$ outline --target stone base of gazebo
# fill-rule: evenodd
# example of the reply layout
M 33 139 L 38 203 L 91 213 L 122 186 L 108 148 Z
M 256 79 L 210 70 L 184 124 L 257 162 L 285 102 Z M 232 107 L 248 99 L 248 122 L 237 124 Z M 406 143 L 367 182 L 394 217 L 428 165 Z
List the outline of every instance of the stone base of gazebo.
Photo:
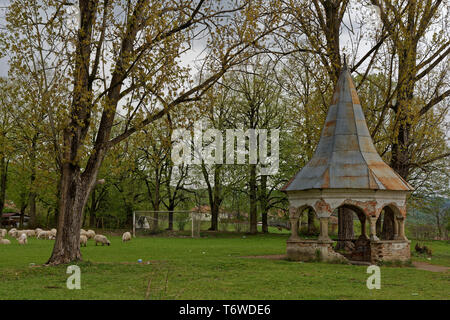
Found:
M 331 262 L 348 262 L 348 260 L 342 255 L 334 251 L 332 245 L 334 241 L 324 240 L 302 239 L 297 239 L 293 240 L 287 240 L 287 256 L 288 260 L 297 261 L 318 261 L 316 260 Z
M 287 259 L 294 261 L 311 261 L 342 262 L 357 261 L 375 263 L 383 261 L 400 261 L 405 262 L 410 260 L 410 240 L 370 240 L 361 238 L 355 241 L 355 250 L 351 253 L 344 255 L 333 250 L 333 241 L 329 240 L 299 239 L 289 239 L 287 242 Z
M 400 261 L 405 262 L 410 260 L 411 256 L 410 249 L 410 245 L 411 241 L 407 240 L 381 240 L 375 241 L 370 241 L 370 246 L 371 258 L 370 262 L 375 263 L 382 261 Z

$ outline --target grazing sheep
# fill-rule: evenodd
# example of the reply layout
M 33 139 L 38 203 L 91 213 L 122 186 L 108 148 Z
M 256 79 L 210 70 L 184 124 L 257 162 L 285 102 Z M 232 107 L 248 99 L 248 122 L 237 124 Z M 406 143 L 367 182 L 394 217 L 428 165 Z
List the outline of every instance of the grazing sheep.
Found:
M 37 237 L 41 231 L 42 231 L 44 230 L 40 228 L 36 228 L 35 231 L 35 236 Z
M 110 246 L 110 241 L 105 237 L 107 236 L 101 235 L 95 235 L 94 240 L 96 244 L 97 247 L 97 243 L 102 243 L 102 245 L 103 247 L 106 243 L 106 245 Z
M 83 246 L 83 244 L 86 248 L 87 244 L 87 240 L 88 240 L 86 236 L 84 235 L 80 235 L 80 246 Z
M 37 235 L 37 239 L 51 239 L 52 235 L 51 231 L 42 231 Z
M 6 239 L 0 239 L 0 244 L 11 244 L 10 240 Z
M 94 238 L 96 234 L 95 231 L 91 230 L 89 230 L 86 232 L 86 236 L 88 239 L 92 239 Z
M 125 232 L 122 237 L 122 242 L 130 241 L 131 239 L 131 233 L 129 232 Z
M 20 238 L 23 234 L 27 235 L 28 230 L 17 230 L 15 234 L 15 238 Z
M 50 230 L 51 234 L 54 236 L 56 236 L 57 232 L 57 229 L 54 228 Z
M 36 235 L 36 234 L 35 230 L 26 230 L 26 233 L 28 237 L 35 237 Z
M 88 233 L 83 229 L 80 230 L 80 235 L 84 235 L 84 236 L 88 237 Z
M 5 229 L 0 229 L 0 238 L 4 238 L 6 236 L 7 232 L 7 230 Z
M 13 228 L 9 230 L 8 234 L 10 237 L 14 237 L 15 238 L 17 234 L 17 229 L 15 228 Z
M 22 233 L 19 237 L 18 240 L 19 244 L 23 245 L 27 244 L 27 237 L 26 233 Z

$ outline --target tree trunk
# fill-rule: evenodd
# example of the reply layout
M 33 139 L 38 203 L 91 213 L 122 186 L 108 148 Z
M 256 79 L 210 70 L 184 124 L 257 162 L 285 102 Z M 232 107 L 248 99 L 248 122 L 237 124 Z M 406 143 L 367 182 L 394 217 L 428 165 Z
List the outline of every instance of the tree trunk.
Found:
M 307 230 L 308 235 L 314 235 L 316 232 L 317 231 L 314 224 L 315 219 L 315 215 L 314 211 L 310 208 L 308 208 L 307 223 L 308 223 Z
M 394 222 L 395 224 L 394 217 L 394 213 L 390 208 L 386 207 L 384 210 L 383 228 L 382 229 L 381 236 L 381 240 L 392 240 L 394 239 L 395 229 Z
M 96 195 L 95 188 L 94 188 L 91 195 L 91 205 L 89 215 L 89 226 L 90 228 L 94 228 L 96 224 L 96 216 L 95 212 L 96 208 Z
M 60 196 L 59 203 L 59 212 L 56 239 L 52 254 L 47 263 L 52 265 L 63 264 L 82 260 L 79 241 L 83 210 L 85 204 L 87 200 L 88 191 L 81 180 L 79 168 L 68 163 L 64 163 L 62 167 Z
M 159 212 L 160 196 L 160 178 L 158 169 L 156 169 L 156 176 L 154 197 L 155 197 L 153 206 L 155 211 L 153 215 L 152 228 L 153 232 L 157 232 L 159 227 L 159 215 L 158 210 Z
M 64 162 L 61 167 L 61 175 L 59 189 L 59 200 L 57 232 L 55 243 L 51 256 L 46 264 L 53 265 L 66 264 L 72 262 L 82 260 L 79 241 L 83 212 L 90 194 L 94 187 L 99 169 L 105 155 L 106 149 L 100 148 L 96 151 L 95 158 L 90 158 L 85 170 L 82 174 L 79 167 L 68 161 Z M 79 142 L 72 137 L 69 129 L 64 134 L 65 145 L 72 145 L 74 151 L 80 147 L 75 145 Z M 71 153 L 67 151 L 66 158 L 73 159 L 76 153 Z
M 324 8 L 325 14 L 325 25 L 321 26 L 324 28 L 325 36 L 327 43 L 327 47 L 329 56 L 329 60 L 331 65 L 328 71 L 335 84 L 339 78 L 341 66 L 340 49 L 340 27 L 342 18 L 339 13 L 341 6 L 345 2 L 339 1 L 323 1 L 322 4 Z
M 213 230 L 218 230 L 218 220 L 220 212 L 220 206 L 222 202 L 221 193 L 220 174 L 220 170 L 221 166 L 219 165 L 215 165 L 214 172 L 214 179 L 213 196 L 213 200 L 211 228 Z
M 59 225 L 58 224 L 59 216 L 59 202 L 61 191 L 60 185 L 61 181 L 60 180 L 57 186 L 56 195 L 56 199 L 58 199 L 58 202 L 55 203 L 54 210 L 53 220 L 55 220 L 51 223 L 55 226 Z M 47 227 L 49 227 L 49 224 L 47 224 Z
M 168 214 L 169 219 L 168 224 L 168 229 L 166 230 L 173 230 L 173 222 L 174 208 L 175 206 L 173 202 L 171 201 L 169 205 L 168 212 L 169 210 L 169 216 Z
M 221 195 L 220 174 L 220 170 L 221 166 L 216 164 L 214 166 L 214 186 L 212 186 L 209 180 L 209 176 L 205 165 L 202 161 L 202 171 L 205 181 L 207 185 L 208 196 L 211 212 L 211 225 L 209 230 L 214 231 L 218 231 L 218 218 L 220 209 L 220 205 L 222 201 Z
M 211 227 L 208 229 L 212 231 L 217 231 L 218 229 L 218 222 L 219 208 L 216 201 L 213 201 L 211 209 Z
M 214 219 L 215 213 L 214 193 L 212 187 L 209 182 L 207 175 L 208 174 L 205 167 L 204 168 L 204 164 L 202 164 L 203 168 L 202 167 L 205 180 L 207 183 L 208 198 L 210 206 L 211 212 L 211 225 L 209 229 L 209 230 L 213 231 L 217 231 L 217 223 L 215 223 L 215 217 Z M 198 208 L 200 209 L 200 204 L 198 204 Z
M 396 140 L 393 142 L 391 147 L 392 153 L 390 165 L 401 177 L 407 180 L 410 172 L 410 159 L 411 157 L 409 147 L 410 143 L 411 121 L 411 117 L 410 113 L 411 107 L 414 103 L 414 93 L 416 70 L 416 60 L 417 50 L 415 42 L 411 42 L 399 51 L 399 60 L 398 83 L 400 84 L 397 95 L 397 100 L 393 110 L 395 111 L 396 123 L 398 123 L 398 127 L 393 129 L 397 129 Z
M 340 207 L 338 210 L 338 239 L 341 240 L 337 242 L 336 250 L 347 250 L 353 247 L 353 244 L 350 240 L 354 239 L 353 220 L 353 211 L 347 208 Z
M 1 228 L 3 210 L 4 208 L 6 197 L 7 174 L 8 168 L 8 162 L 3 155 L 1 156 L 0 157 L 0 226 Z
M 30 154 L 30 162 L 31 170 L 30 181 L 29 204 L 29 213 L 30 219 L 29 224 L 29 228 L 35 228 L 37 220 L 36 213 L 36 198 L 37 196 L 35 183 L 36 177 L 36 153 L 37 135 L 35 135 L 32 140 L 32 144 Z
M 438 231 L 438 235 L 440 239 L 441 239 L 443 232 L 442 233 L 442 228 L 440 220 L 440 217 L 439 208 L 435 208 L 435 210 L 437 210 L 436 214 L 435 215 L 436 219 L 436 223 Z
M 132 228 L 133 224 L 133 204 L 131 203 L 127 203 L 126 206 L 126 223 L 125 221 L 126 226 L 127 226 Z
M 19 222 L 19 227 L 20 229 L 24 229 L 24 217 L 26 208 L 28 204 L 26 203 L 22 204 L 22 205 L 20 209 L 20 212 L 19 217 L 20 215 Z
M 29 212 L 30 218 L 28 226 L 28 228 L 33 229 L 37 226 L 36 206 L 36 198 L 37 196 L 35 192 L 31 192 L 29 196 Z
M 260 202 L 261 209 L 262 231 L 263 233 L 267 233 L 269 232 L 268 227 L 268 211 L 267 206 L 268 208 L 267 189 L 267 175 L 262 175 L 261 178 Z
M 377 237 L 381 238 L 382 228 L 382 216 L 384 215 L 383 212 L 385 211 L 382 211 L 382 212 L 379 216 L 376 222 L 376 233 Z
M 252 234 L 256 234 L 257 232 L 257 202 L 256 171 L 256 165 L 252 164 L 250 164 L 250 172 L 249 187 L 250 209 L 250 233 Z

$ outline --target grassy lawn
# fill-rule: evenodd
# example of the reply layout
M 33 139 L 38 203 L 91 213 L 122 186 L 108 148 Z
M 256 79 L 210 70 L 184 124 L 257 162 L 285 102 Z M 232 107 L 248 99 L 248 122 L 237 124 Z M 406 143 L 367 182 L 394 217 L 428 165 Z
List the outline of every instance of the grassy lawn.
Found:
M 0 245 L 0 299 L 230 299 L 450 299 L 450 272 L 441 273 L 419 270 L 409 267 L 381 267 L 381 290 L 368 290 L 366 286 L 366 267 L 323 263 L 304 263 L 275 260 L 242 258 L 242 256 L 277 254 L 285 254 L 286 234 L 258 235 L 254 236 L 231 234 L 208 234 L 200 239 L 165 237 L 139 237 L 128 243 L 122 243 L 120 237 L 109 237 L 112 243 L 110 247 L 95 246 L 91 239 L 82 251 L 85 262 L 77 263 L 81 268 L 81 290 L 67 290 L 66 285 L 66 266 L 52 267 L 32 267 L 31 263 L 38 265 L 46 262 L 52 250 L 53 241 L 30 239 L 28 246 L 19 246 L 14 239 L 11 245 Z M 414 260 L 450 266 L 450 243 L 434 241 L 424 243 L 433 249 L 434 255 L 431 261 L 412 255 Z M 144 263 L 138 264 L 137 259 L 142 259 Z

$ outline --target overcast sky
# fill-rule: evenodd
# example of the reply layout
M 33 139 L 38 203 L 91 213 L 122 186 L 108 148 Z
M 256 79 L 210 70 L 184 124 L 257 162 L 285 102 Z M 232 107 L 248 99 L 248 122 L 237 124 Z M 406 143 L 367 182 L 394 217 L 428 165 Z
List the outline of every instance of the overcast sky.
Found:
M 9 0 L 0 0 L 0 28 L 3 29 L 5 24 L 5 15 L 6 7 L 9 3 Z M 7 75 L 8 69 L 7 58 L 5 57 L 0 59 L 0 77 L 6 77 Z

